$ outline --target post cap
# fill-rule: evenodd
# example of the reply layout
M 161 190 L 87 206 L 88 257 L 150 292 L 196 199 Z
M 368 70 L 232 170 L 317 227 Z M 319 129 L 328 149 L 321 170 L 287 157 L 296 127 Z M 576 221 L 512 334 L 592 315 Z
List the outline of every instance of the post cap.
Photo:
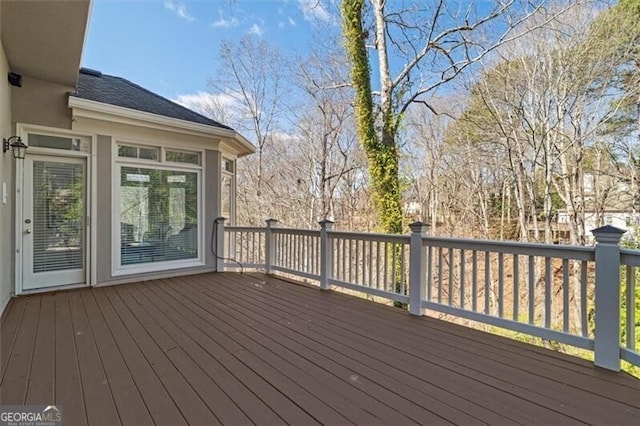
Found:
M 622 236 L 626 231 L 610 225 L 606 225 L 592 230 L 591 231 L 595 238 L 598 243 L 607 243 L 618 244 Z
M 318 223 L 321 227 L 322 228 L 331 229 L 332 225 L 333 227 L 334 222 L 328 219 L 324 219 L 324 220 L 318 222 Z
M 279 220 L 272 218 L 270 218 L 265 220 L 265 222 L 268 224 L 273 224 L 279 222 Z
M 428 224 L 418 221 L 417 222 L 411 223 L 409 226 L 413 234 L 414 233 L 425 233 L 427 230 Z
M 215 223 L 224 223 L 227 219 L 228 218 L 224 217 L 220 216 L 215 219 Z

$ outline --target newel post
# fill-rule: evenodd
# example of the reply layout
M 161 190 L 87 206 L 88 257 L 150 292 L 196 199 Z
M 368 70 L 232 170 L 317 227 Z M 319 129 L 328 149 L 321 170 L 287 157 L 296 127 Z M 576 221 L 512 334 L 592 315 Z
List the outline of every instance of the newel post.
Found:
M 621 302 L 620 283 L 620 250 L 619 243 L 624 231 L 609 225 L 592 230 L 596 240 L 595 253 L 595 322 L 594 365 L 614 371 L 620 371 L 620 306 Z
M 266 220 L 265 245 L 265 274 L 272 274 L 272 269 L 273 261 L 275 254 L 275 240 L 273 237 L 272 227 L 279 221 L 271 218 Z
M 323 290 L 329 290 L 329 280 L 331 273 L 333 251 L 332 250 L 329 239 L 329 232 L 332 229 L 334 222 L 327 219 L 318 222 L 321 227 L 320 238 L 320 288 Z
M 216 250 L 216 272 L 224 272 L 224 264 L 225 254 L 224 250 L 225 232 L 225 227 L 224 223 L 226 219 L 225 217 L 217 217 L 214 222 L 216 241 L 214 242 Z
M 424 310 L 422 307 L 422 302 L 426 296 L 426 248 L 423 243 L 423 238 L 426 234 L 427 230 L 427 224 L 420 222 L 415 222 L 410 225 L 411 232 L 410 239 L 409 274 L 409 310 L 410 314 L 419 316 L 424 314 Z

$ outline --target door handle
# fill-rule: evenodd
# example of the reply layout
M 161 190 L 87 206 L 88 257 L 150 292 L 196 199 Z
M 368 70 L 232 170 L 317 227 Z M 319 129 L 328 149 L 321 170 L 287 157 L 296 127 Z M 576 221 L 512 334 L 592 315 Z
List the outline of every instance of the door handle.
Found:
M 31 229 L 27 229 L 23 232 L 25 232 L 25 234 L 31 234 L 32 230 L 31 232 Z

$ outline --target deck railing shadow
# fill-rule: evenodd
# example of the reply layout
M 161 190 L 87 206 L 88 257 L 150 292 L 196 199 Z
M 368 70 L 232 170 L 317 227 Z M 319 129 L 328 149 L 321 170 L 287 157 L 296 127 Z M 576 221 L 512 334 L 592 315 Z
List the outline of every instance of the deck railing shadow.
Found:
M 330 221 L 322 221 L 316 230 L 277 227 L 277 220 L 268 219 L 265 227 L 224 226 L 224 219 L 218 219 L 216 232 L 217 240 L 218 271 L 232 270 L 238 267 L 260 269 L 269 274 L 284 274 L 305 279 L 325 290 L 338 287 L 384 298 L 407 307 L 410 314 L 423 315 L 429 310 L 565 344 L 593 352 L 595 366 L 620 371 L 621 359 L 640 367 L 640 318 L 636 318 L 640 269 L 640 250 L 621 249 L 620 240 L 624 231 L 608 226 L 593 230 L 597 245 L 592 247 L 430 237 L 423 223 L 412 223 L 410 236 L 334 231 Z

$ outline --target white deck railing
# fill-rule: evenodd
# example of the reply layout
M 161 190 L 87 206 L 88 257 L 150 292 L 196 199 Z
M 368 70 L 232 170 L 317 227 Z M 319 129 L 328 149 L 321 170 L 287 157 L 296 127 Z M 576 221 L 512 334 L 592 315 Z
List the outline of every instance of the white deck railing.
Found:
M 392 235 L 333 231 L 331 221 L 322 221 L 320 230 L 307 230 L 276 227 L 276 220 L 269 220 L 265 228 L 226 226 L 219 220 L 217 234 L 226 237 L 217 241 L 220 272 L 240 267 L 264 269 L 266 273 L 281 273 L 317 282 L 322 289 L 340 287 L 407 304 L 411 314 L 424 315 L 427 310 L 438 312 L 593 351 L 596 365 L 618 371 L 621 359 L 640 367 L 639 343 L 640 319 L 635 317 L 636 293 L 640 262 L 640 251 L 622 249 L 618 246 L 623 231 L 607 226 L 594 231 L 598 244 L 594 247 L 587 247 L 428 237 L 424 223 L 412 224 L 412 235 Z

